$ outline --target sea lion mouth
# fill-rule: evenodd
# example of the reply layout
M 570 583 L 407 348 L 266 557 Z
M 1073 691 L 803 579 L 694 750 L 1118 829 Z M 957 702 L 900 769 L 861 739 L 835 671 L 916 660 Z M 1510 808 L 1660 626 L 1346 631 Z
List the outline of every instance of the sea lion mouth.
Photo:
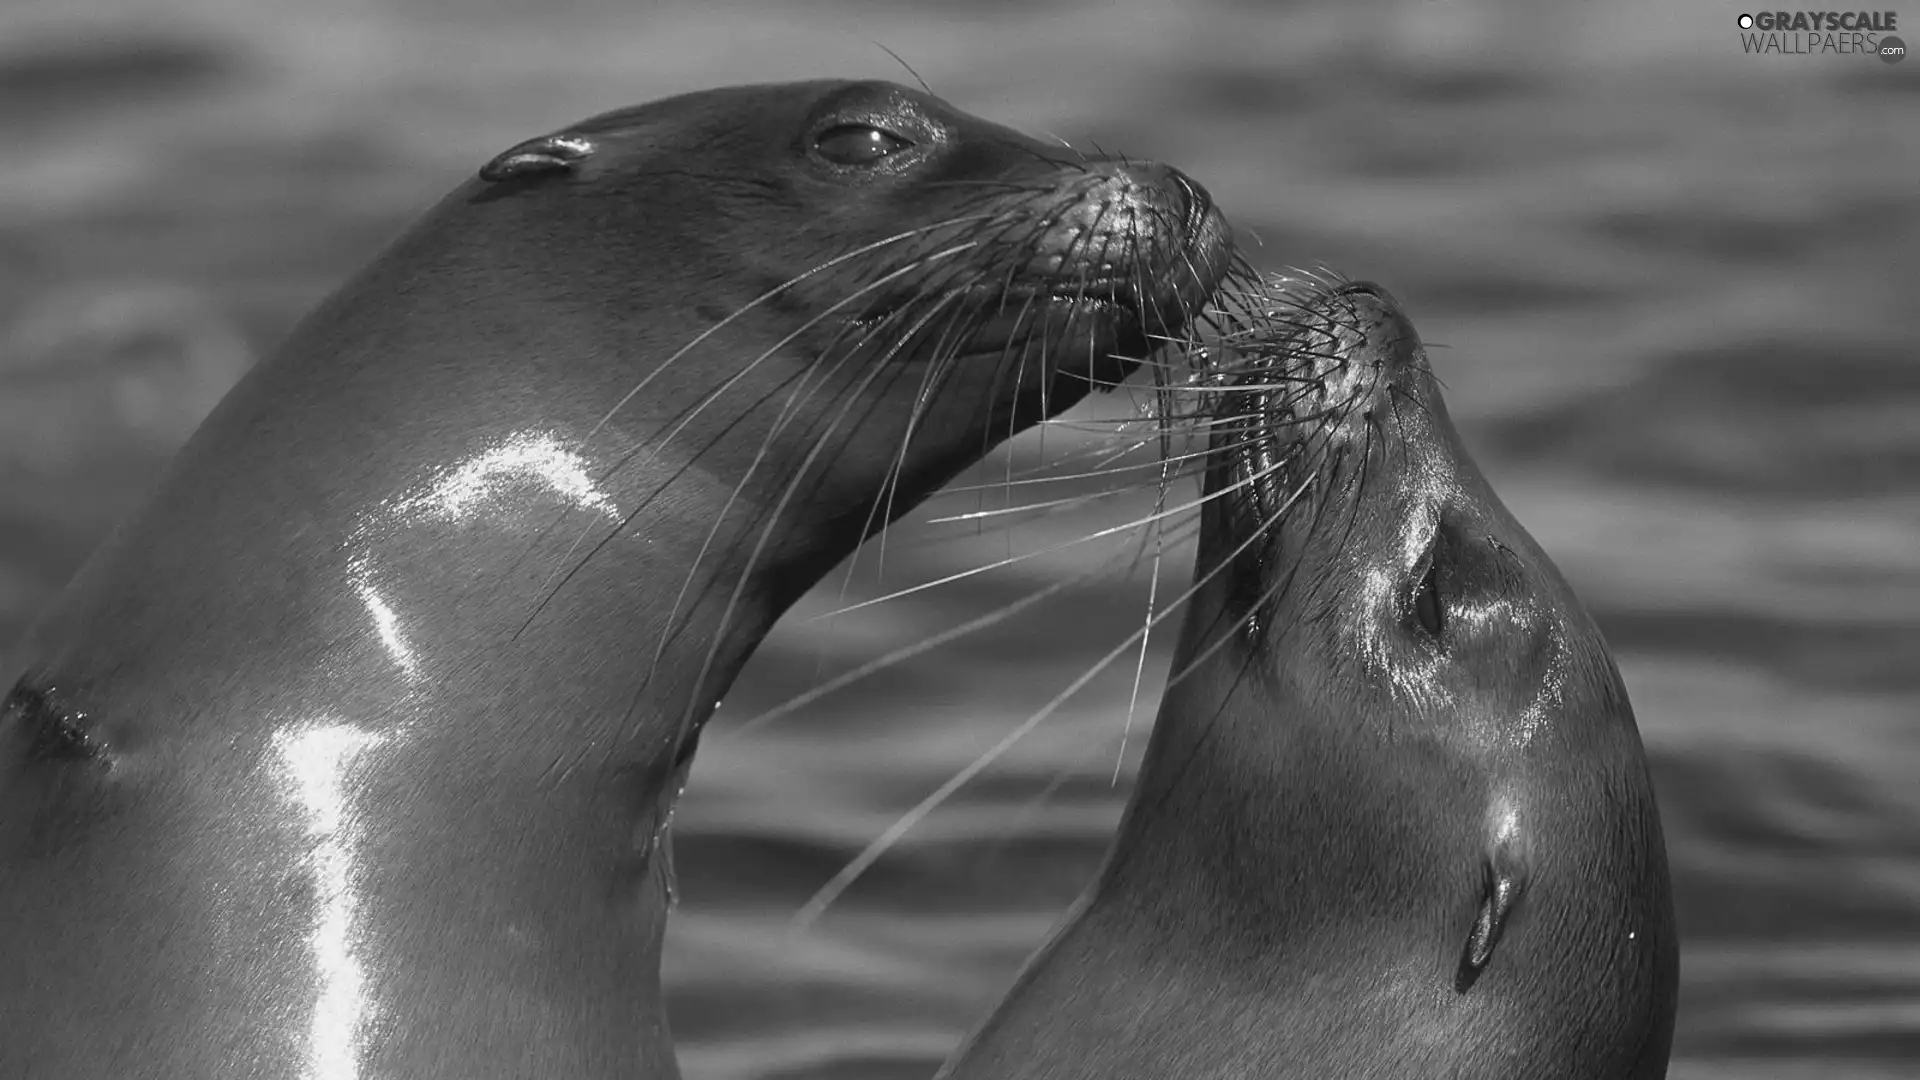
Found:
M 1000 310 L 1077 308 L 1100 313 L 1129 315 L 1144 322 L 1143 307 L 1132 287 L 1110 281 L 1073 285 L 1058 283 L 1018 283 L 1002 287 L 980 285 L 933 294 L 915 293 L 890 296 L 868 307 L 851 321 L 856 327 L 871 332 L 934 300 L 965 306 L 971 310 L 989 313 Z
M 1092 278 L 1018 278 L 993 282 L 978 282 L 946 289 L 894 290 L 877 297 L 853 318 L 854 324 L 868 330 L 936 301 L 960 302 L 975 310 L 1023 306 L 1069 307 L 1127 315 L 1153 328 L 1175 331 L 1190 323 L 1226 276 L 1232 249 L 1209 248 L 1196 238 L 1178 255 L 1181 269 L 1172 272 L 1143 270 L 1139 275 Z
M 1126 379 L 1154 349 L 1143 308 L 1128 291 L 1115 286 L 1084 289 L 1052 285 L 1035 285 L 1009 288 L 982 286 L 931 296 L 925 294 L 893 300 L 850 321 L 853 331 L 868 341 L 887 341 L 896 334 L 937 337 L 948 343 L 940 352 L 903 348 L 896 353 L 912 362 L 949 364 L 977 360 L 1018 364 L 1018 358 L 1034 347 L 1051 376 L 1075 368 L 1075 377 L 1107 391 Z M 1075 353 L 1071 362 L 1061 355 L 1069 346 Z

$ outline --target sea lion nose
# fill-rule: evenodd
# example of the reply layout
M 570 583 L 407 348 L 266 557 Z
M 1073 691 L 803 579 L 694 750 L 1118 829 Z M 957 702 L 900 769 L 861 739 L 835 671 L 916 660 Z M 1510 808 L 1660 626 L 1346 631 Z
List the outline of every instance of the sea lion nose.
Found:
M 1356 281 L 1345 284 L 1331 293 L 1334 298 L 1347 297 L 1366 297 L 1370 303 L 1387 308 L 1398 308 L 1398 303 L 1385 288 L 1371 281 Z
M 1336 324 L 1344 319 L 1349 333 L 1354 335 L 1353 347 L 1366 349 L 1376 354 L 1376 365 L 1393 374 L 1429 370 L 1425 351 L 1402 306 L 1384 287 L 1370 281 L 1355 281 L 1343 285 L 1331 294 L 1329 302 Z
M 1176 168 L 1169 166 L 1160 166 L 1183 201 L 1186 230 L 1189 235 L 1198 235 L 1214 207 L 1210 194 L 1203 186 Z

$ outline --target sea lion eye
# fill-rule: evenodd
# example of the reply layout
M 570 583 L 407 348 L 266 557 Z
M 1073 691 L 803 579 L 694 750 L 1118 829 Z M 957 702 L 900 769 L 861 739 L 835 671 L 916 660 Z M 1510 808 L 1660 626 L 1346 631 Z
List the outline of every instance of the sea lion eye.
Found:
M 867 124 L 841 124 L 828 129 L 816 137 L 813 148 L 828 160 L 840 165 L 867 165 L 911 147 L 912 142 L 887 130 Z
M 1429 635 L 1438 637 L 1442 629 L 1442 611 L 1437 585 L 1437 565 L 1430 562 L 1417 590 L 1414 607 L 1417 619 Z

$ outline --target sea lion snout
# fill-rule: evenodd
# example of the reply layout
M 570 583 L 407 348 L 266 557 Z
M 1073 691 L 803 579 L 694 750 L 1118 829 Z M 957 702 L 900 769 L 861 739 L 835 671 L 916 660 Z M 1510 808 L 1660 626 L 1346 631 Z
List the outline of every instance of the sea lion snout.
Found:
M 1205 188 L 1169 165 L 1114 159 L 1090 159 L 1065 170 L 1052 194 L 1033 198 L 1029 208 L 1033 229 L 1026 263 L 1017 270 L 1011 285 L 1042 300 L 1116 305 L 1136 315 L 1144 332 L 1151 335 L 1175 334 L 1194 320 L 1212 287 L 1226 274 L 1233 250 L 1228 223 Z M 1001 227 L 1018 244 L 1012 228 Z

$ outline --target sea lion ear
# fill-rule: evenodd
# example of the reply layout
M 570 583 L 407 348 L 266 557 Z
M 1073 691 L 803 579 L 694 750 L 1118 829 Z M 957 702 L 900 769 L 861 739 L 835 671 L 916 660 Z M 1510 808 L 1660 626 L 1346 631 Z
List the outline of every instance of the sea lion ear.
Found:
M 1510 843 L 1495 843 L 1483 862 L 1484 880 L 1481 906 L 1466 941 L 1455 977 L 1454 988 L 1459 993 L 1467 993 L 1490 961 L 1508 920 L 1526 887 L 1529 868 Z
M 591 140 L 577 135 L 556 134 L 539 137 L 519 144 L 500 154 L 481 168 L 478 175 L 483 181 L 496 182 L 546 173 L 571 171 L 578 163 L 591 155 L 597 149 Z

